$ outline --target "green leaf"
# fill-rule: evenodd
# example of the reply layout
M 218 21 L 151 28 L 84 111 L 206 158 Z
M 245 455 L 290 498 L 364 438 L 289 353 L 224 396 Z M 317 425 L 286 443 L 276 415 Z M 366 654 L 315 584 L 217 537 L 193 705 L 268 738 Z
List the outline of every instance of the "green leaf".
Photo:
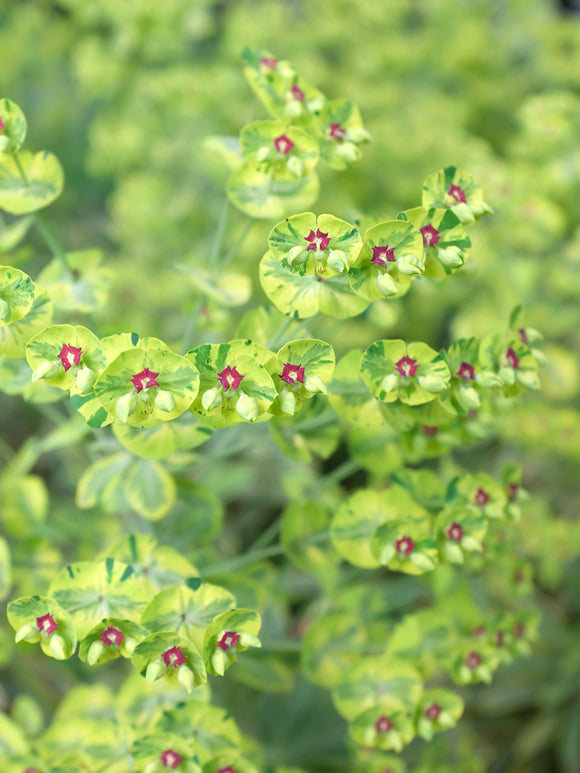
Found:
M 319 544 L 309 541 L 309 537 L 324 533 L 329 527 L 329 517 L 325 509 L 317 502 L 294 502 L 284 509 L 282 514 L 281 541 L 285 548 L 285 555 L 297 566 L 305 571 L 324 577 L 325 573 L 333 575 L 338 559 L 337 555 L 328 542 Z
M 0 600 L 3 600 L 9 593 L 12 586 L 12 572 L 10 548 L 6 540 L 0 536 Z
M 45 151 L 33 154 L 27 151 L 23 151 L 18 154 L 17 158 L 6 154 L 0 154 L 0 208 L 12 214 L 23 214 L 34 212 L 47 206 L 61 194 L 64 183 L 64 174 L 59 161 L 54 155 Z
M 289 693 L 295 688 L 295 680 L 293 670 L 279 658 L 266 652 L 256 651 L 248 651 L 235 665 L 228 676 L 243 684 L 263 693 Z
M 469 173 L 454 166 L 449 166 L 428 177 L 423 184 L 422 204 L 425 209 L 436 208 L 450 208 L 457 216 L 462 223 L 469 224 L 483 215 L 494 212 L 483 199 L 483 194 L 480 187 Z
M 348 562 L 360 567 L 369 569 L 379 567 L 380 563 L 371 550 L 370 539 L 376 528 L 387 520 L 389 516 L 388 510 L 384 498 L 384 494 L 370 489 L 364 489 L 356 492 L 343 501 L 332 520 L 331 527 L 331 535 L 332 541 L 337 550 Z
M 19 149 L 25 140 L 27 129 L 27 124 L 25 116 L 21 109 L 17 104 L 6 98 L 0 99 L 0 121 L 3 127 L 0 133 L 0 152 L 13 153 Z
M 398 214 L 398 218 L 409 222 L 419 229 L 427 228 L 423 241 L 424 247 L 424 261 L 425 265 L 424 276 L 432 278 L 443 278 L 456 272 L 468 257 L 471 245 L 471 241 L 465 232 L 462 224 L 458 217 L 449 209 L 442 209 L 417 207 Z M 449 265 L 439 253 L 450 248 L 457 248 L 460 261 L 459 265 Z
M 7 617 L 10 624 L 17 633 L 22 633 L 24 627 L 28 626 L 33 630 L 23 638 L 32 643 L 39 642 L 42 650 L 47 656 L 62 660 L 70 658 L 76 649 L 77 636 L 73 627 L 73 620 L 56 600 L 35 595 L 18 599 L 9 603 L 7 609 Z M 48 634 L 38 628 L 38 619 L 49 614 L 57 628 Z M 51 647 L 51 641 L 58 636 L 63 644 L 60 651 Z
M 103 256 L 101 251 L 96 249 L 89 249 L 76 252 L 70 252 L 65 255 L 66 262 L 72 272 L 65 272 L 62 262 L 56 258 L 47 265 L 39 274 L 38 281 L 48 292 L 55 306 L 64 311 L 77 311 L 85 313 L 90 313 L 103 307 L 108 299 L 109 289 L 113 276 L 113 269 L 101 266 Z
M 33 475 L 16 475 L 12 474 L 3 477 L 0 481 L 0 498 L 2 505 L 0 512 L 4 528 L 7 534 L 20 537 L 34 535 L 39 526 L 46 518 L 48 512 L 49 500 L 48 490 L 44 481 L 41 477 Z
M 319 195 L 319 179 L 315 171 L 302 177 L 297 177 L 286 170 L 275 171 L 271 169 L 266 171 L 264 164 L 246 161 L 234 171 L 228 182 L 227 193 L 233 204 L 248 216 L 259 219 L 273 219 L 283 217 L 290 212 L 303 209 L 312 205 Z
M 124 493 L 127 500 L 137 513 L 148 520 L 155 521 L 165 516 L 171 509 L 175 503 L 177 492 L 175 481 L 170 473 L 158 462 L 146 459 L 136 461 L 127 472 L 124 482 Z
M 299 461 L 311 461 L 316 455 L 324 459 L 329 458 L 336 449 L 340 439 L 340 428 L 336 421 L 336 416 L 324 397 L 320 395 L 314 395 L 313 399 L 305 402 L 298 416 L 277 417 L 271 420 L 269 428 L 272 436 L 279 448 L 290 458 Z
M 35 285 L 34 299 L 30 308 L 24 316 L 9 324 L 0 325 L 0 349 L 5 356 L 12 357 L 19 357 L 23 356 L 26 344 L 32 336 L 44 329 L 51 323 L 53 309 L 51 301 L 45 290 Z
M 15 268 L 8 266 L 0 266 L 0 301 L 5 302 L 4 312 L 0 317 L 0 327 L 21 320 L 30 310 L 34 301 L 35 291 L 35 284 L 27 274 Z
M 127 469 L 131 463 L 131 456 L 126 453 L 119 453 L 101 459 L 91 465 L 86 469 L 77 483 L 76 496 L 76 503 L 78 507 L 84 509 L 94 507 L 99 503 L 106 509 L 109 503 L 116 500 L 111 498 L 112 490 L 117 488 L 122 489 Z
M 346 671 L 331 693 L 336 710 L 346 719 L 351 720 L 360 715 L 363 710 L 372 708 L 386 701 L 392 707 L 402 710 L 414 708 L 422 692 L 422 681 L 417 670 L 407 661 L 384 657 L 359 661 Z
M 351 423 L 363 428 L 376 428 L 384 423 L 378 401 L 370 393 L 360 374 L 359 366 L 362 353 L 361 349 L 353 349 L 339 360 L 332 380 L 329 385 L 329 391 L 328 398 L 331 405 L 340 415 Z
M 359 617 L 338 611 L 328 611 L 321 615 L 310 627 L 304 638 L 301 665 L 306 677 L 315 684 L 328 689 L 333 687 L 361 658 L 361 651 L 367 640 L 366 628 Z

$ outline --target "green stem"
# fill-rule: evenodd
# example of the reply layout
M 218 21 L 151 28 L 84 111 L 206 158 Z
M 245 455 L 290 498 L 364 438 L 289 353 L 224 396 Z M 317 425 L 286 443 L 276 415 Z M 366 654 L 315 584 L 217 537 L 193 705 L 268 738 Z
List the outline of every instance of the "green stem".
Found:
M 226 254 L 220 262 L 222 267 L 226 267 L 234 259 L 246 237 L 254 224 L 256 219 L 249 219 L 246 223 L 238 239 L 230 250 Z
M 354 459 L 348 459 L 339 465 L 325 476 L 321 482 L 320 488 L 322 489 L 328 486 L 343 480 L 361 469 L 361 465 Z
M 278 341 L 282 339 L 286 331 L 293 321 L 293 318 L 287 315 L 280 325 L 278 329 L 270 339 L 267 343 L 266 347 L 272 350 L 280 348 L 277 344 Z
M 58 240 L 54 234 L 44 214 L 38 213 L 33 215 L 33 220 L 36 227 L 51 251 L 54 257 L 58 260 L 61 265 L 63 272 L 69 281 L 74 282 L 74 277 L 67 262 L 65 254 Z

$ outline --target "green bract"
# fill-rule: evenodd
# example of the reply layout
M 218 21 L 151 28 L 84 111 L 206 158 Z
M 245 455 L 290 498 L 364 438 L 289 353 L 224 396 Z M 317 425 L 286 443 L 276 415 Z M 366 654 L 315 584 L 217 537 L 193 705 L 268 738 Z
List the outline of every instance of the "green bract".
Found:
M 280 415 L 293 415 L 300 407 L 303 399 L 311 399 L 315 394 L 327 394 L 327 384 L 332 377 L 335 363 L 335 356 L 334 351 L 330 345 L 323 341 L 315 339 L 304 339 L 287 343 L 277 353 L 277 359 L 275 364 L 270 364 L 269 369 L 279 395 L 271 408 L 272 413 Z
M 207 628 L 204 636 L 203 649 L 204 659 L 208 673 L 221 676 L 237 659 L 238 653 L 243 653 L 250 647 L 262 647 L 260 641 L 257 637 L 261 627 L 261 619 L 259 613 L 246 609 L 236 609 L 219 614 Z
M 14 358 L 23 356 L 26 343 L 29 339 L 40 331 L 45 329 L 52 319 L 53 309 L 51 301 L 46 291 L 31 281 L 32 288 L 28 284 L 27 275 L 11 267 L 2 267 L 0 275 L 0 348 L 3 355 Z M 29 289 L 33 290 L 33 296 L 29 306 L 27 299 Z M 27 312 L 21 314 L 25 307 Z
M 19 599 L 9 603 L 7 611 L 8 621 L 16 631 L 16 641 L 26 640 L 32 643 L 40 642 L 41 648 L 46 655 L 61 660 L 70 658 L 76 649 L 77 635 L 70 616 L 58 602 L 51 598 L 34 596 Z
M 7 266 L 0 266 L 0 328 L 23 318 L 30 310 L 34 301 L 35 289 L 34 283 L 27 274 L 17 269 Z
M 244 157 L 265 165 L 266 171 L 271 171 L 276 174 L 285 171 L 297 177 L 301 177 L 313 171 L 318 162 L 319 156 L 318 144 L 312 135 L 303 129 L 277 121 L 257 121 L 243 127 L 240 137 L 240 145 Z
M 139 643 L 132 654 L 132 662 L 137 671 L 151 683 L 163 677 L 174 684 L 179 683 L 188 693 L 207 680 L 203 660 L 196 646 L 187 640 L 179 637 L 176 633 L 163 632 L 152 634 Z
M 484 214 L 490 214 L 494 211 L 483 199 L 483 192 L 471 175 L 464 170 L 449 166 L 428 177 L 423 184 L 422 204 L 425 209 L 438 208 L 450 208 L 462 223 L 467 224 L 472 223 Z
M 357 107 L 347 100 L 338 99 L 327 102 L 317 115 L 315 124 L 320 136 L 320 157 L 333 169 L 341 170 L 360 157 L 359 145 L 371 140 L 370 134 L 364 129 L 360 113 Z
M 3 97 L 0 101 L 0 121 L 2 125 L 2 129 L 0 129 L 0 152 L 12 153 L 18 150 L 25 140 L 27 128 L 26 119 L 20 107 L 10 100 Z
M 443 278 L 456 272 L 464 263 L 468 256 L 471 245 L 471 241 L 465 232 L 459 218 L 451 210 L 443 209 L 417 207 L 403 212 L 398 215 L 398 219 L 410 222 L 421 231 L 424 250 L 424 276 L 432 278 Z
M 52 154 L 45 151 L 33 154 L 27 151 L 23 151 L 18 154 L 17 158 L 6 154 L 0 154 L 0 208 L 12 214 L 23 214 L 34 212 L 47 206 L 59 196 L 62 191 L 64 180 L 63 170 L 57 158 Z

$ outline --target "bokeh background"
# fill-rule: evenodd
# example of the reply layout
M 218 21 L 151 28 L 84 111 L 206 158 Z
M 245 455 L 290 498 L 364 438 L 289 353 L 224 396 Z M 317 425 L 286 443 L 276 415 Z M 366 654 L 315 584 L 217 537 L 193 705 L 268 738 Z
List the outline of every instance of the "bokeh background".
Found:
M 474 230 L 471 262 L 445 287 L 421 281 L 407 297 L 390 305 L 383 318 L 389 336 L 423 340 L 437 348 L 462 335 L 485 335 L 503 330 L 512 306 L 524 304 L 527 324 L 543 332 L 548 362 L 542 374 L 543 390 L 503 420 L 497 438 L 477 450 L 481 461 L 515 458 L 522 462 L 532 499 L 519 534 L 522 550 L 534 564 L 536 601 L 543 614 L 542 637 L 533 656 L 501 671 L 493 686 L 474 690 L 460 730 L 432 746 L 433 765 L 447 765 L 452 749 L 467 744 L 472 766 L 452 769 L 546 773 L 580 772 L 580 577 L 579 546 L 580 416 L 578 411 L 580 332 L 580 17 L 572 2 L 560 5 L 554 0 L 262 0 L 0 0 L 0 92 L 21 105 L 29 121 L 28 149 L 48 148 L 60 158 L 66 173 L 65 192 L 49 213 L 66 249 L 103 248 L 111 296 L 94 320 L 103 335 L 126 329 L 178 343 L 196 291 L 176 267 L 207 262 L 224 197 L 227 168 L 208 142 L 212 135 L 236 135 L 249 118 L 266 118 L 242 76 L 239 54 L 247 44 L 293 62 L 299 72 L 331 98 L 343 97 L 357 103 L 374 141 L 346 172 L 323 171 L 316 210 L 347 219 L 363 214 L 392 219 L 399 211 L 419 204 L 424 177 L 449 163 L 468 169 L 479 182 L 496 213 Z M 303 684 L 290 698 L 243 693 L 236 716 L 246 730 L 271 745 L 280 759 L 314 770 L 342 770 L 343 730 L 324 697 Z M 5 686 L 0 692 L 0 709 L 17 688 L 35 689 L 46 716 L 77 677 L 59 664 L 39 664 L 28 674 L 16 674 L 6 653 Z M 81 528 L 70 526 L 70 479 L 78 472 L 73 459 L 67 473 L 46 459 L 39 469 L 63 503 L 53 522 L 63 553 L 78 556 Z M 255 298 L 262 299 L 256 271 L 272 222 L 256 222 L 235 261 L 252 279 Z M 5 400 L 6 438 L 17 448 L 43 419 L 16 399 Z M 226 340 L 244 308 L 199 321 L 198 339 Z M 34 234 L 10 259 L 35 277 L 49 258 Z M 371 341 L 367 319 L 345 322 L 332 340 L 339 351 Z M 231 496 L 238 504 L 256 488 L 256 470 L 243 463 L 232 469 Z M 301 722 L 301 706 L 318 704 L 320 720 L 314 744 Z M 231 213 L 227 240 L 233 243 L 245 220 L 240 213 Z M 277 505 L 277 493 L 264 488 L 263 512 Z M 284 726 L 271 720 L 285 715 Z

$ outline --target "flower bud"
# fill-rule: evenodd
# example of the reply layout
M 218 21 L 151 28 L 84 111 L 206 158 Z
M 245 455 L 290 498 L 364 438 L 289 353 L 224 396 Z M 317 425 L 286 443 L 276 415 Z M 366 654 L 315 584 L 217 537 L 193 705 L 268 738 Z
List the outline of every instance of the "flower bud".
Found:
M 9 305 L 4 299 L 0 298 L 0 321 L 7 322 L 10 318 L 11 314 L 11 310 Z
M 18 630 L 15 635 L 15 642 L 17 643 L 23 640 L 32 641 L 39 639 L 39 633 L 37 628 L 34 623 L 27 623 Z
M 403 274 L 409 276 L 419 275 L 422 273 L 422 269 L 416 265 L 417 258 L 414 256 L 407 255 L 409 256 L 401 256 L 397 261 L 397 266 L 399 271 Z
M 379 273 L 375 283 L 378 291 L 384 295 L 389 296 L 397 293 L 398 287 L 395 281 L 391 275 L 385 272 L 386 273 Z
M 296 245 L 290 249 L 286 257 L 287 262 L 291 266 L 298 266 L 303 264 L 306 260 L 308 256 L 308 252 L 300 245 Z
M 475 221 L 475 217 L 469 204 L 463 202 L 459 203 L 452 197 L 447 194 L 446 197 L 446 203 L 448 198 L 452 201 L 448 204 L 454 213 L 464 225 L 473 223 Z
M 437 250 L 438 260 L 444 265 L 448 267 L 460 267 L 464 262 L 464 256 L 462 251 L 457 246 L 452 245 L 446 248 L 441 248 Z
M 156 396 L 154 401 L 155 407 L 159 410 L 167 412 L 174 410 L 175 406 L 175 400 L 173 394 L 169 391 L 163 390 L 159 390 Z
M 482 681 L 488 684 L 492 682 L 492 675 L 490 669 L 486 665 L 482 663 L 481 665 L 477 667 L 474 671 L 475 676 Z
M 349 163 L 353 162 L 358 159 L 361 155 L 360 151 L 354 143 L 344 141 L 336 144 L 335 149 L 336 149 L 336 153 L 344 162 Z
M 289 390 L 285 389 L 279 394 L 279 402 L 280 408 L 282 412 L 288 415 L 294 415 L 296 408 L 297 400 L 295 394 Z
M 400 375 L 396 372 L 394 372 L 384 377 L 381 383 L 381 388 L 387 393 L 394 391 L 398 387 L 400 380 Z
M 10 139 L 7 135 L 4 135 L 0 136 L 0 152 L 5 152 L 10 151 L 11 140 Z
M 121 646 L 121 652 L 128 657 L 131 657 L 137 644 L 137 640 L 131 637 L 124 637 Z
M 379 560 L 382 565 L 388 565 L 394 557 L 396 553 L 396 547 L 392 544 L 387 544 L 382 548 L 379 556 Z
M 513 368 L 509 367 L 501 367 L 498 374 L 501 380 L 503 385 L 512 386 L 515 382 L 515 373 Z
M 163 674 L 165 670 L 165 666 L 160 657 L 150 663 L 147 668 L 145 677 L 147 681 L 151 683 L 155 681 L 160 678 Z
M 259 415 L 259 404 L 256 398 L 242 393 L 237 402 L 235 408 L 236 411 L 240 417 L 247 421 L 255 422 Z
M 469 552 L 482 552 L 483 548 L 482 544 L 473 536 L 465 535 L 461 541 L 461 545 L 463 549 Z M 487 508 L 486 513 L 487 515 Z
M 325 384 L 319 377 L 315 376 L 307 376 L 304 382 L 304 386 L 306 390 L 312 393 L 318 393 L 327 394 L 327 388 Z
M 267 160 L 271 157 L 273 153 L 272 149 L 268 146 L 263 146 L 257 151 L 256 155 L 256 159 L 259 163 Z
M 547 363 L 547 359 L 544 353 L 540 350 L 536 348 L 532 348 L 531 353 L 536 361 L 540 365 L 544 365 Z
M 343 273 L 348 271 L 349 265 L 348 259 L 346 255 L 343 251 L 339 250 L 332 250 L 329 255 L 327 261 L 327 265 L 332 269 L 338 273 Z
M 457 564 L 462 564 L 464 561 L 463 553 L 461 547 L 454 542 L 446 541 L 444 545 L 444 556 L 446 560 L 450 563 Z
M 57 633 L 52 633 L 49 638 L 49 647 L 51 652 L 56 659 L 62 660 L 67 659 L 67 655 L 65 649 L 65 642 L 64 638 Z
M 79 371 L 76 377 L 75 384 L 79 394 L 82 395 L 87 395 L 92 391 L 94 383 L 96 379 L 96 373 L 91 369 L 83 366 Z
M 295 155 L 290 155 L 286 163 L 286 166 L 289 173 L 296 177 L 301 177 L 304 173 L 304 163 L 302 159 Z
M 485 388 L 496 388 L 502 386 L 502 381 L 498 374 L 491 371 L 483 371 L 475 375 L 475 380 L 477 384 Z
M 368 131 L 362 127 L 358 127 L 354 128 L 348 129 L 345 136 L 345 140 L 358 144 L 360 143 L 372 141 L 372 137 Z
M 203 393 L 201 400 L 203 408 L 207 411 L 220 407 L 223 399 L 222 394 L 220 387 L 214 387 L 210 389 Z
M 296 99 L 289 99 L 286 103 L 284 108 L 284 112 L 289 118 L 294 119 L 299 117 L 303 111 L 303 107 L 301 101 Z
M 122 422 L 126 422 L 129 416 L 134 413 L 137 407 L 137 401 L 133 392 L 130 392 L 119 398 L 116 403 L 115 410 L 116 417 Z
M 55 361 L 44 361 L 36 367 L 32 374 L 32 382 L 43 379 L 50 379 L 57 375 L 59 371 L 60 363 Z
M 248 632 L 241 632 L 239 635 L 239 642 L 241 646 L 248 647 L 254 647 L 261 648 L 262 645 L 258 637 Z
M 432 740 L 434 733 L 433 721 L 424 716 L 419 719 L 417 726 L 418 732 L 421 737 L 427 741 Z
M 419 551 L 413 551 L 409 557 L 412 564 L 422 571 L 432 571 L 435 567 L 435 562 L 427 555 Z
M 90 666 L 95 664 L 105 652 L 105 645 L 101 641 L 97 640 L 90 645 L 87 655 L 87 660 Z
M 182 665 L 177 672 L 177 678 L 180 683 L 184 686 L 188 693 L 191 693 L 194 687 L 195 680 L 194 675 L 192 671 L 188 666 Z
M 503 509 L 499 504 L 495 503 L 489 503 L 482 509 L 487 518 L 501 519 L 504 517 L 504 513 Z
M 217 674 L 223 676 L 227 662 L 227 657 L 225 652 L 221 648 L 217 648 L 214 654 L 211 659 L 211 663 L 213 668 Z
M 391 748 L 398 753 L 402 751 L 403 745 L 403 741 L 401 736 L 399 732 L 393 729 L 394 730 L 390 730 L 388 735 L 390 748 Z
M 538 375 L 535 371 L 527 370 L 518 370 L 517 372 L 516 379 L 518 382 L 528 389 L 532 390 L 536 390 L 540 388 L 540 383 Z
M 472 387 L 461 387 L 458 391 L 458 400 L 462 407 L 468 411 L 471 410 L 476 410 L 480 405 L 480 400 L 477 391 Z
M 418 375 L 418 383 L 422 388 L 431 393 L 436 393 L 442 391 L 446 385 L 445 379 L 432 374 L 426 375 Z

